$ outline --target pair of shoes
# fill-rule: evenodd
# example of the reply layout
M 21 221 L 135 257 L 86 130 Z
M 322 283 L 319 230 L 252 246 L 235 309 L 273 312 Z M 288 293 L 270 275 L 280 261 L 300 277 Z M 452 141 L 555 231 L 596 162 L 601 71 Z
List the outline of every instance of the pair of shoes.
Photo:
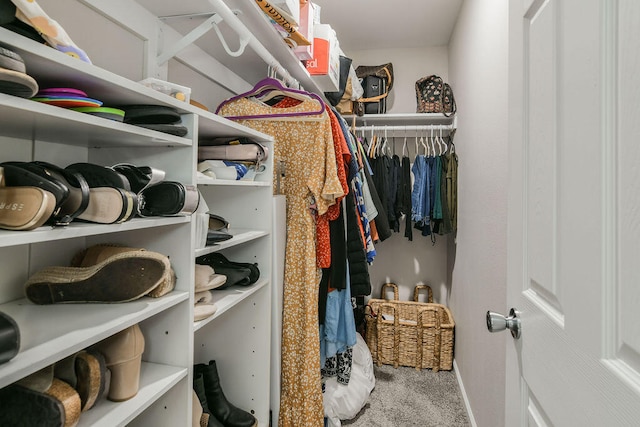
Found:
M 200 194 L 195 186 L 187 185 L 177 181 L 166 181 L 164 171 L 147 166 L 137 166 L 125 163 L 119 163 L 110 168 L 122 175 L 126 180 L 130 189 L 138 195 L 138 207 L 137 214 L 142 217 L 155 216 L 167 216 L 191 214 L 197 209 L 200 201 Z
M 208 365 L 202 364 L 198 364 L 194 366 L 194 389 L 200 401 L 204 412 L 211 414 L 209 418 L 209 426 L 240 427 L 254 427 L 258 425 L 256 418 L 250 413 L 239 408 L 230 403 L 225 396 L 221 386 L 215 361 L 211 360 Z M 212 419 L 216 420 L 212 425 Z
M 142 356 L 145 346 L 145 339 L 137 323 L 96 344 L 92 348 L 103 354 L 106 362 L 106 367 L 110 370 L 111 374 L 110 384 L 108 394 L 108 400 L 119 402 L 130 399 L 138 393 Z
M 246 286 L 253 284 L 260 278 L 260 272 L 257 263 L 234 262 L 229 260 L 222 253 L 216 252 L 196 257 L 196 263 L 198 264 L 211 266 L 217 273 L 227 275 L 226 287 L 235 285 Z
M 81 401 L 79 395 L 74 388 L 65 382 L 53 376 L 53 364 L 0 390 L 0 425 L 9 426 L 75 427 L 79 421 L 81 410 Z
M 16 356 L 20 349 L 20 331 L 17 324 L 13 318 L 5 313 L 0 312 L 0 364 L 7 362 Z
M 112 254 L 102 257 L 100 252 L 110 253 L 111 246 L 97 245 L 82 255 L 77 255 L 73 262 L 90 266 L 82 267 L 63 267 L 59 266 L 47 267 L 30 276 L 25 285 L 26 298 L 36 304 L 73 303 L 115 303 L 131 301 L 151 293 L 155 296 L 161 296 L 173 289 L 175 285 L 175 278 L 168 257 L 156 252 L 127 248 L 123 251 L 115 250 Z
M 213 301 L 213 296 L 210 290 L 219 288 L 225 284 L 227 279 L 224 275 L 216 273 L 211 266 L 195 264 L 194 302 L 194 321 L 199 321 L 211 316 L 217 311 L 217 307 Z
M 81 411 L 84 412 L 92 408 L 104 393 L 106 382 L 106 362 L 102 353 L 92 349 L 83 350 L 55 363 L 54 368 L 54 376 L 73 387 L 77 392 L 80 398 L 81 404 Z
M 85 221 L 106 224 L 121 223 L 133 218 L 138 208 L 138 199 L 135 193 L 129 190 L 127 180 L 121 175 L 109 168 L 90 163 L 75 163 L 66 167 L 67 170 L 74 171 L 85 179 L 90 189 L 89 205 L 84 213 L 77 218 Z

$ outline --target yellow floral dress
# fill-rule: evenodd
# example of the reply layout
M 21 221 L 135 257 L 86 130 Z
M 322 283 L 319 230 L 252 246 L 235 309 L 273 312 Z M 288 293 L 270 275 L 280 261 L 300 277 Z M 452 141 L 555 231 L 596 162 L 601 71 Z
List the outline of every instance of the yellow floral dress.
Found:
M 286 196 L 287 215 L 282 334 L 282 357 L 281 394 L 279 427 L 323 426 L 324 413 L 321 385 L 318 310 L 318 296 L 320 272 L 316 264 L 315 214 L 321 215 L 344 194 L 337 174 L 336 162 L 329 117 L 326 111 L 320 115 L 293 117 L 286 120 L 266 119 L 237 120 L 237 122 L 274 137 L 274 179 L 277 172 L 277 166 L 281 161 L 285 167 L 285 176 L 281 177 L 280 193 Z M 312 99 L 289 108 L 275 108 L 250 98 L 241 98 L 223 105 L 217 113 L 223 116 L 236 116 L 318 111 L 319 103 Z

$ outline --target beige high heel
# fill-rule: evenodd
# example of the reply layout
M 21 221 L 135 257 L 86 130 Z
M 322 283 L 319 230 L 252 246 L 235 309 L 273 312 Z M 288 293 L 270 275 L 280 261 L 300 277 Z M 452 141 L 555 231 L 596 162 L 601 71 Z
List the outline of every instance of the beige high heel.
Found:
M 138 325 L 136 324 L 102 341 L 95 345 L 95 349 L 104 355 L 107 367 L 111 372 L 111 376 L 108 399 L 114 401 L 125 401 L 135 396 L 138 392 L 142 354 L 144 352 L 145 342 L 144 337 Z

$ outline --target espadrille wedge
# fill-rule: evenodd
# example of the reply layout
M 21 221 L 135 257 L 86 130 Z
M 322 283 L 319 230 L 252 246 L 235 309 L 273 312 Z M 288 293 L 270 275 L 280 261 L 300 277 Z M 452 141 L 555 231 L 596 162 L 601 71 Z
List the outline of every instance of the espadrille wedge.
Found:
M 76 254 L 71 262 L 71 267 L 89 267 L 104 261 L 110 257 L 116 254 L 135 251 L 143 251 L 146 249 L 140 248 L 133 248 L 115 244 L 98 244 L 90 247 Z M 166 273 L 164 278 L 158 286 L 149 292 L 148 296 L 156 298 L 166 295 L 175 288 L 176 278 L 173 268 L 170 268 Z
M 35 304 L 74 303 L 117 303 L 131 301 L 139 298 L 150 292 L 163 283 L 168 272 L 171 268 L 169 260 L 166 256 L 152 251 L 141 250 L 116 254 L 90 267 L 62 267 L 56 266 L 44 268 L 31 276 L 25 284 L 26 297 Z

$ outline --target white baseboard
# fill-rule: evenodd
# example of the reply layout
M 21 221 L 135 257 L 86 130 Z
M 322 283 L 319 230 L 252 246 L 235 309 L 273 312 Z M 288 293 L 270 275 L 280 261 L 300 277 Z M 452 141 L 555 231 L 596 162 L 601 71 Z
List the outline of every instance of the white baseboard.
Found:
M 455 358 L 453 362 L 453 366 L 456 376 L 457 380 L 461 393 L 470 423 L 471 427 L 477 427 L 470 405 L 466 391 L 464 385 L 460 376 L 456 361 L 455 362 Z

